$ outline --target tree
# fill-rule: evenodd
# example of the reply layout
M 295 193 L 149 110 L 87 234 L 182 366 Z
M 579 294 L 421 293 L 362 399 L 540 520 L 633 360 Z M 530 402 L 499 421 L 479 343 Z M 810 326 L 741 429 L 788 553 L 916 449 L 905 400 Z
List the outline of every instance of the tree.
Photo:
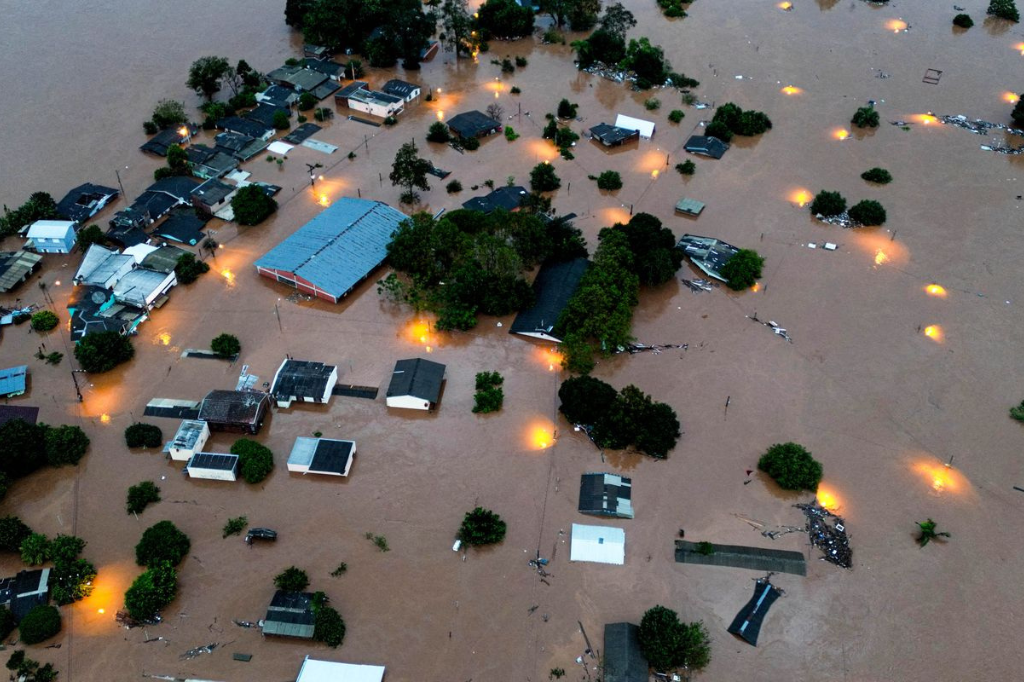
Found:
M 872 200 L 862 200 L 849 209 L 849 214 L 850 218 L 859 223 L 866 226 L 876 226 L 884 224 L 886 220 L 886 212 L 883 206 L 879 202 Z
M 91 244 L 103 244 L 106 240 L 103 232 L 99 225 L 93 224 L 81 229 L 76 236 L 76 243 L 79 249 L 85 251 Z
M 758 461 L 758 469 L 766 473 L 773 478 L 780 487 L 787 490 L 803 490 L 816 491 L 822 476 L 822 465 L 813 458 L 810 452 L 800 445 L 792 442 L 772 445 Z
M 21 543 L 32 534 L 32 530 L 16 516 L 7 516 L 0 519 L 0 551 L 20 552 Z
M 476 507 L 472 512 L 467 512 L 458 533 L 459 538 L 466 546 L 479 546 L 501 542 L 506 535 L 507 525 L 498 514 L 481 507 Z
M 188 118 L 185 111 L 184 104 L 175 100 L 163 99 L 158 102 L 154 109 L 151 120 L 160 129 L 165 129 L 188 122 Z
M 920 534 L 917 541 L 921 547 L 928 545 L 933 540 L 937 541 L 941 538 L 950 538 L 951 534 L 947 532 L 940 532 L 936 531 L 937 523 L 930 518 L 923 522 L 917 522 L 920 532 Z
M 309 584 L 309 577 L 305 571 L 294 566 L 291 566 L 275 576 L 274 581 L 275 586 L 280 590 L 292 592 L 300 592 L 306 589 Z
M 340 646 L 343 642 L 346 632 L 346 626 L 340 614 L 333 608 L 327 605 L 327 596 L 321 592 L 316 592 L 312 600 L 312 605 L 315 617 L 313 638 L 324 643 L 333 648 Z
M 1024 422 L 1024 400 L 1018 406 L 1010 408 L 1009 413 L 1010 417 L 1015 420 L 1020 422 Z
M 163 442 L 162 430 L 158 426 L 144 423 L 134 423 L 125 429 L 124 435 L 127 448 L 131 448 L 142 447 L 153 448 L 162 446 Z
M 286 0 L 285 15 L 285 21 L 287 25 L 300 30 L 303 28 L 303 23 L 305 16 L 310 10 L 314 4 L 316 0 Z
M 500 123 L 502 120 L 504 115 L 504 111 L 502 106 L 495 101 L 487 106 L 486 111 L 487 116 L 496 122 Z
M 615 66 L 626 56 L 626 44 L 624 38 L 600 27 L 584 40 L 575 41 L 570 45 L 577 52 L 577 67 L 582 70 L 597 62 Z
M 501 39 L 515 39 L 531 35 L 534 27 L 534 21 L 533 10 L 528 6 L 521 6 L 514 0 L 487 0 L 477 11 L 477 24 L 484 31 L 485 35 Z
M 30 197 L 28 201 L 12 211 L 5 208 L 0 218 L 0 236 L 7 236 L 17 233 L 21 228 L 38 220 L 51 219 L 59 219 L 64 218 L 57 209 L 56 203 L 47 192 L 35 192 Z
M 396 154 L 389 177 L 394 186 L 400 186 L 404 188 L 403 203 L 413 203 L 417 200 L 419 195 L 413 190 L 429 191 L 430 186 L 427 180 L 427 175 L 433 168 L 432 163 L 418 156 L 418 149 L 413 141 L 403 144 Z
M 1024 94 L 1020 95 L 1017 100 L 1017 101 L 1011 113 L 1011 117 L 1015 124 L 1020 127 L 1024 127 Z
M 621 177 L 618 172 L 609 170 L 601 173 L 597 178 L 597 185 L 599 189 L 609 191 L 621 189 L 623 185 Z
M 558 395 L 561 404 L 559 409 L 571 424 L 579 424 L 591 426 L 603 420 L 615 401 L 617 394 L 615 388 L 601 380 L 587 376 L 577 376 L 565 380 L 559 388 Z
M 866 181 L 878 184 L 887 184 L 891 182 L 893 178 L 889 171 L 879 167 L 874 167 L 861 174 L 861 178 Z
M 35 644 L 46 640 L 56 635 L 61 629 L 61 615 L 55 606 L 41 604 L 31 609 L 22 619 L 19 625 L 20 637 L 21 641 L 26 644 Z
M 161 501 L 160 490 L 152 481 L 143 481 L 136 485 L 129 487 L 127 494 L 126 508 L 128 514 L 141 514 L 149 504 L 155 503 Z
M 762 269 L 765 259 L 754 250 L 748 249 L 741 249 L 721 267 L 720 273 L 725 280 L 728 287 L 733 290 L 738 291 L 751 287 L 762 274 Z
M 239 340 L 234 335 L 223 333 L 213 339 L 211 343 L 211 350 L 219 356 L 227 358 L 234 357 L 240 354 L 241 347 Z
M 678 109 L 674 109 L 669 113 L 668 118 L 671 122 L 677 124 L 681 122 L 685 117 L 685 112 Z
M 40 425 L 32 424 L 20 419 L 14 419 L 0 426 L 0 470 L 14 478 L 22 477 L 31 473 L 45 464 L 45 432 Z
M 277 202 L 263 191 L 259 186 L 251 184 L 238 190 L 232 199 L 231 204 L 236 222 L 242 225 L 257 225 L 274 213 L 278 207 Z
M 705 667 L 710 661 L 710 639 L 702 623 L 681 623 L 675 611 L 659 605 L 651 608 L 643 616 L 638 634 L 641 651 L 651 667 L 660 672 L 666 672 L 681 667 L 689 669 L 699 669 Z
M 482 372 L 476 374 L 476 387 L 475 402 L 472 413 L 488 413 L 500 410 L 503 404 L 503 377 L 497 372 Z
M 194 254 L 186 253 L 180 256 L 175 266 L 175 274 L 180 284 L 190 284 L 196 281 L 199 276 L 209 271 L 210 267 L 207 263 L 197 260 Z
M 530 175 L 530 186 L 532 190 L 539 192 L 544 192 L 557 190 L 561 185 L 560 180 L 555 172 L 555 168 L 548 163 L 540 163 L 531 170 Z
M 90 440 L 79 426 L 63 425 L 55 427 L 44 426 L 44 447 L 47 463 L 52 467 L 58 467 L 68 464 L 76 466 L 88 449 Z
M 74 560 L 79 556 L 86 546 L 86 542 L 78 536 L 59 534 L 50 543 L 48 553 L 48 558 L 56 563 L 69 562 Z
M 643 410 L 643 418 L 640 422 L 634 442 L 635 447 L 644 454 L 659 459 L 666 459 L 668 454 L 676 445 L 681 434 L 681 425 L 675 412 L 668 404 L 651 401 L 648 397 L 648 401 Z
M 713 122 L 724 123 L 732 133 L 743 136 L 753 136 L 761 134 L 772 128 L 772 122 L 764 112 L 749 110 L 744 110 L 734 103 L 730 102 L 721 106 L 717 109 L 713 118 Z
M 586 339 L 579 333 L 564 334 L 559 347 L 562 358 L 561 364 L 562 368 L 574 374 L 587 375 L 593 370 L 596 364 L 593 358 L 594 349 Z
M 200 95 L 205 97 L 208 101 L 212 101 L 213 97 L 221 88 L 224 79 L 231 76 L 233 71 L 227 59 L 220 57 L 211 56 L 200 58 L 192 63 L 186 85 Z
M 564 98 L 560 100 L 557 109 L 557 114 L 558 118 L 567 119 L 576 118 L 577 114 L 578 105 L 570 102 L 568 99 Z
M 663 50 L 660 46 L 652 45 L 647 37 L 642 37 L 638 39 L 631 39 L 626 50 L 626 56 L 620 63 L 621 67 L 635 72 L 637 77 L 636 86 L 641 89 L 648 89 L 654 85 L 660 85 L 665 82 L 671 69 L 670 65 L 665 58 Z
M 440 15 L 447 47 L 455 53 L 457 60 L 460 53 L 469 53 L 469 47 L 467 39 L 471 34 L 472 26 L 472 20 L 467 8 L 466 0 L 446 0 L 441 4 Z
M 696 165 L 692 160 L 688 159 L 685 162 L 676 164 L 675 168 L 681 175 L 688 176 L 694 175 L 696 170 Z
M 32 533 L 21 542 L 20 549 L 22 562 L 30 566 L 35 566 L 46 562 L 49 555 L 50 542 L 46 535 L 39 533 Z
M 810 212 L 815 215 L 821 215 L 827 217 L 838 215 L 846 211 L 847 202 L 843 196 L 838 192 L 821 190 L 815 197 L 810 206 Z
M 705 126 L 705 136 L 712 137 L 724 142 L 728 142 L 732 140 L 734 133 L 726 124 L 720 121 L 712 121 Z
M 5 640 L 16 627 L 17 626 L 16 617 L 7 606 L 0 606 L 0 640 Z
M 51 596 L 58 605 L 66 605 L 84 598 L 92 594 L 93 590 L 92 582 L 97 577 L 97 571 L 92 563 L 84 559 L 75 559 L 70 561 L 56 563 L 50 574 L 50 584 Z
M 79 341 L 74 350 L 75 356 L 84 371 L 92 373 L 101 373 L 109 371 L 118 365 L 131 360 L 134 355 L 134 348 L 129 338 L 121 335 L 115 330 L 95 332 L 89 332 Z
M 170 562 L 171 566 L 176 566 L 184 557 L 189 552 L 191 544 L 189 538 L 170 521 L 164 519 L 145 530 L 141 539 L 135 548 L 137 564 L 143 566 L 152 566 L 164 561 Z
M 299 96 L 298 107 L 300 111 L 307 111 L 316 106 L 318 100 L 311 92 L 304 92 Z
M 1019 13 L 1014 0 L 991 0 L 986 13 L 994 16 L 998 18 L 1014 22 L 1019 22 L 1020 18 Z
M 33 330 L 43 332 L 51 330 L 59 324 L 59 317 L 54 313 L 47 310 L 43 310 L 33 314 L 31 318 L 31 326 Z
M 601 4 L 600 0 L 572 0 L 569 4 L 567 14 L 571 29 L 574 31 L 586 31 L 592 29 L 597 22 L 601 8 Z
M 858 108 L 852 118 L 851 123 L 859 128 L 878 128 L 880 120 L 878 112 L 874 110 L 873 106 L 867 106 Z
M 229 518 L 222 529 L 222 538 L 226 538 L 230 535 L 239 535 L 245 529 L 248 524 L 248 520 L 246 516 Z
M 134 619 L 142 621 L 152 620 L 160 610 L 172 602 L 177 592 L 177 575 L 173 564 L 168 561 L 158 561 L 135 580 L 125 594 L 125 606 L 130 616 Z
M 954 25 L 960 28 L 967 29 L 973 27 L 974 23 L 969 14 L 961 13 L 955 16 L 952 22 Z
M 620 449 L 633 445 L 643 453 L 663 460 L 676 444 L 681 433 L 679 423 L 674 411 L 664 403 L 657 403 L 635 386 L 631 385 L 622 389 L 603 417 L 594 426 L 592 436 L 601 447 Z
M 231 454 L 239 455 L 238 467 L 240 473 L 246 482 L 253 484 L 263 481 L 273 468 L 273 453 L 269 448 L 253 440 L 244 438 L 235 441 L 230 450 Z
M 446 124 L 440 121 L 435 121 L 430 127 L 426 138 L 429 142 L 442 143 L 446 143 L 450 141 L 451 137 L 448 127 Z
M 624 40 L 626 34 L 629 29 L 635 27 L 637 22 L 633 14 L 623 6 L 619 1 L 606 7 L 604 13 L 599 22 L 602 29 L 606 31 L 610 34 Z
M 684 257 L 682 250 L 676 248 L 676 240 L 671 230 L 663 226 L 660 220 L 654 216 L 646 213 L 638 213 L 632 217 L 628 224 L 616 224 L 610 230 L 622 233 L 626 238 L 626 245 L 632 254 L 632 270 L 637 274 L 641 285 L 659 285 L 672 278 L 681 265 Z

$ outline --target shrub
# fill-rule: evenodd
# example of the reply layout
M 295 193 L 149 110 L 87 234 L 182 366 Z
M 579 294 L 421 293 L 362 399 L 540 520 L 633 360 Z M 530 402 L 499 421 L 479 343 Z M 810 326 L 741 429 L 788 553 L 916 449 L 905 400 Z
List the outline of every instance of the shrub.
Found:
M 521 56 L 515 56 L 515 66 L 522 68 L 527 66 L 528 62 L 526 58 Z
M 503 378 L 498 372 L 484 372 L 476 374 L 476 387 L 475 402 L 472 413 L 488 413 L 497 411 L 501 409 L 504 397 L 502 388 Z
M 557 114 L 558 118 L 567 119 L 576 118 L 577 114 L 578 105 L 570 102 L 568 99 L 563 98 L 559 103 L 557 109 Z
M 129 487 L 127 494 L 126 508 L 128 514 L 137 514 L 142 513 L 149 504 L 155 503 L 161 501 L 160 490 L 152 481 L 144 481 L 136 485 Z
M 31 316 L 31 326 L 33 330 L 42 332 L 51 330 L 59 324 L 59 319 L 57 315 L 52 312 L 47 310 L 43 310 L 36 313 Z
M 681 623 L 675 611 L 659 605 L 648 610 L 642 618 L 638 636 L 641 651 L 651 667 L 659 671 L 668 671 L 681 667 L 693 670 L 705 667 L 710 663 L 710 639 L 706 630 L 701 622 Z
M 304 92 L 299 96 L 298 105 L 298 109 L 301 111 L 307 111 L 313 108 L 317 104 L 317 99 L 311 92 Z
M 33 533 L 23 540 L 20 546 L 21 561 L 30 566 L 35 566 L 46 562 L 49 558 L 50 542 L 46 535 L 39 533 Z
M 1017 126 L 1024 127 L 1024 95 L 1020 95 L 1011 113 L 1011 118 Z
M 294 566 L 291 566 L 275 576 L 274 581 L 275 586 L 280 590 L 292 592 L 302 592 L 309 584 L 309 577 L 305 571 Z
M 733 133 L 726 124 L 719 121 L 712 121 L 705 126 L 705 135 L 707 136 L 716 138 L 724 142 L 730 142 L 733 136 Z
M 691 176 L 695 174 L 696 168 L 695 163 L 689 159 L 684 162 L 676 165 L 675 168 L 681 175 Z
M 468 137 L 470 138 L 461 139 L 460 143 L 463 148 L 468 151 L 476 151 L 480 146 L 480 140 L 475 137 Z
M 17 625 L 15 616 L 7 606 L 0 606 L 0 640 L 5 640 L 16 627 Z
M 879 202 L 872 200 L 862 200 L 849 209 L 849 214 L 852 219 L 861 224 L 867 226 L 876 226 L 884 224 L 886 220 L 886 211 Z
M 720 273 L 727 281 L 727 286 L 731 289 L 738 291 L 751 287 L 757 279 L 761 277 L 763 264 L 765 259 L 753 250 L 741 249 L 721 267 Z
M 530 185 L 532 190 L 538 192 L 543 192 L 557 190 L 561 185 L 560 180 L 555 172 L 555 169 L 548 163 L 540 163 L 531 170 L 530 175 Z
M 519 138 L 521 136 L 510 126 L 504 126 L 504 135 L 507 141 L 512 142 Z
M 451 137 L 449 130 L 446 124 L 440 121 L 436 121 L 429 127 L 426 139 L 430 142 L 442 143 L 446 143 L 450 141 Z
M 1015 420 L 1020 422 L 1024 422 L 1024 400 L 1018 406 L 1009 408 L 1009 413 L 1010 417 Z
M 515 71 L 515 66 L 511 60 L 507 58 L 503 58 L 499 63 L 497 60 L 492 60 L 492 61 L 500 64 L 501 70 L 504 73 L 511 73 Z
M 235 221 L 242 225 L 256 225 L 272 215 L 278 208 L 277 202 L 269 196 L 257 185 L 249 185 L 238 190 L 230 202 L 234 213 Z
M 397 124 L 398 120 L 395 116 L 389 115 L 383 119 L 383 125 L 388 126 L 388 127 L 393 126 Z
M 697 543 L 696 549 L 695 551 L 699 554 L 703 556 L 710 556 L 715 553 L 715 549 L 714 545 L 710 542 L 702 541 Z
M 990 4 L 987 10 L 987 14 L 992 15 L 998 18 L 1014 22 L 1019 22 L 1020 18 L 1018 10 L 1015 4 L 1014 0 L 991 0 Z
M 144 132 L 149 135 L 154 135 L 159 132 L 159 128 L 155 122 L 148 120 L 143 122 Z
M 385 552 L 390 551 L 386 537 L 381 535 L 376 535 L 371 532 L 366 532 L 365 535 L 366 539 L 370 540 L 381 552 Z
M 878 128 L 880 120 L 878 112 L 871 106 L 867 106 L 858 108 L 852 118 L 851 123 L 859 128 Z
M 622 188 L 623 184 L 620 174 L 615 171 L 608 170 L 601 173 L 597 178 L 597 185 L 599 189 L 611 191 L 617 190 Z
M 810 206 L 810 212 L 815 215 L 821 215 L 826 217 L 839 215 L 846 210 L 847 203 L 844 197 L 838 192 L 821 190 L 815 197 Z
M 685 113 L 681 110 L 676 109 L 669 112 L 668 118 L 671 122 L 677 124 L 681 122 L 685 116 Z
M 879 184 L 887 184 L 891 182 L 893 178 L 889 171 L 879 167 L 874 167 L 861 174 L 861 178 L 867 181 Z
M 180 256 L 175 266 L 175 273 L 179 283 L 184 284 L 190 284 L 196 281 L 199 276 L 209 271 L 210 267 L 207 263 L 197 260 L 194 254 L 187 253 Z
M 76 243 L 80 250 L 85 251 L 91 244 L 103 244 L 106 240 L 103 232 L 99 225 L 93 224 L 80 230 L 76 237 Z
M 153 111 L 151 120 L 158 128 L 163 129 L 169 128 L 183 123 L 187 123 L 188 118 L 185 111 L 184 104 L 175 100 L 163 99 L 158 102 Z
M 211 350 L 221 357 L 232 357 L 237 356 L 240 352 L 241 348 L 239 340 L 234 335 L 223 333 L 215 337 L 211 342 Z
M 47 464 L 53 467 L 59 467 L 66 464 L 75 465 L 79 462 L 89 448 L 90 440 L 79 426 L 65 425 L 54 427 L 44 425 L 44 446 Z
M 69 535 L 58 535 L 50 542 L 48 554 L 48 558 L 57 563 L 72 561 L 77 558 L 84 548 L 86 544 L 84 540 L 78 537 Z
M 65 605 L 84 598 L 93 593 L 92 583 L 98 574 L 92 563 L 83 559 L 55 559 L 55 565 L 51 571 L 50 578 L 50 586 L 51 596 L 58 605 Z M 60 536 L 54 541 L 55 545 Z
M 463 187 L 460 181 L 454 180 L 449 182 L 446 186 L 446 190 L 448 194 L 458 193 L 462 191 Z
M 152 566 L 135 580 L 125 594 L 125 606 L 130 616 L 134 619 L 144 621 L 152 620 L 161 609 L 172 602 L 176 595 L 177 589 L 177 572 L 169 561 L 161 561 Z
M 32 534 L 32 530 L 16 516 L 7 516 L 0 519 L 0 551 L 19 552 L 22 542 Z
M 659 109 L 661 105 L 660 101 L 656 98 L 650 98 L 644 101 L 645 110 L 652 111 Z
M 750 110 L 744 110 L 734 103 L 730 102 L 719 106 L 714 115 L 712 121 L 722 123 L 734 134 L 745 136 L 753 136 L 761 134 L 772 128 L 772 123 L 768 116 L 762 112 Z M 717 135 L 712 135 L 723 139 Z
M 920 532 L 917 542 L 922 547 L 926 546 L 933 540 L 947 539 L 951 537 L 950 532 L 942 532 L 936 531 L 937 523 L 930 518 L 923 522 L 917 522 Z
M 35 644 L 47 640 L 60 632 L 62 623 L 60 613 L 56 607 L 49 605 L 38 605 L 30 610 L 19 623 L 20 637 L 21 641 L 26 644 Z
M 788 490 L 803 490 L 816 491 L 823 474 L 822 467 L 803 446 L 792 442 L 772 445 L 758 461 L 758 468 L 772 477 L 781 488 Z
M 297 117 L 297 122 L 300 124 L 307 123 L 308 119 L 305 115 L 299 114 Z
M 347 572 L 347 563 L 341 561 L 338 565 L 330 574 L 333 577 L 338 577 L 342 575 Z
M 468 546 L 479 546 L 497 543 L 503 540 L 506 534 L 507 526 L 498 514 L 481 507 L 476 507 L 472 512 L 467 512 L 458 533 L 459 539 Z
M 290 126 L 289 116 L 284 110 L 279 110 L 274 113 L 272 120 L 273 127 L 278 130 L 287 130 Z
M 269 475 L 273 468 L 273 453 L 269 448 L 255 441 L 243 438 L 235 441 L 230 450 L 231 454 L 239 455 L 238 467 L 240 473 L 246 482 L 253 484 L 261 482 Z
M 346 632 L 346 626 L 341 616 L 334 608 L 327 605 L 327 597 L 321 592 L 316 592 L 313 597 L 312 604 L 315 617 L 313 638 L 324 643 L 333 648 L 340 646 L 343 642 Z
M 152 566 L 165 561 L 176 567 L 189 551 L 191 544 L 189 538 L 170 521 L 164 519 L 145 530 L 135 549 L 137 564 L 143 566 Z
M 135 423 L 126 428 L 124 434 L 126 446 L 130 448 L 141 447 L 146 447 L 153 448 L 162 446 L 163 442 L 162 430 L 158 426 L 144 423 Z
M 48 364 L 52 365 L 56 365 L 60 363 L 64 356 L 64 354 L 60 352 L 55 351 L 50 353 L 45 356 L 45 360 Z
M 232 517 L 226 522 L 222 530 L 222 538 L 226 538 L 231 535 L 238 535 L 245 529 L 248 524 L 247 516 Z
M 587 376 L 579 376 L 566 379 L 559 388 L 558 395 L 561 403 L 559 409 L 570 423 L 592 426 L 603 419 L 613 404 L 618 392 L 610 385 L 598 379 Z
M 115 330 L 87 333 L 78 343 L 74 349 L 75 356 L 84 371 L 92 373 L 101 373 L 109 371 L 118 365 L 132 359 L 134 355 L 134 348 L 129 338 L 121 335 Z
M 513 86 L 510 90 L 510 94 L 521 94 L 521 89 L 517 86 Z
M 964 13 L 956 15 L 951 23 L 959 28 L 968 29 L 973 27 L 974 23 L 970 15 Z

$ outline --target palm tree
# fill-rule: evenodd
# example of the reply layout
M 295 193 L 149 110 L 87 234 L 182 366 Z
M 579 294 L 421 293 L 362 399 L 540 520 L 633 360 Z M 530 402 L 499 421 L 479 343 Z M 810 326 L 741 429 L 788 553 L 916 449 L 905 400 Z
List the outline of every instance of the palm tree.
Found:
M 925 546 L 932 540 L 937 540 L 940 538 L 948 538 L 952 535 L 947 532 L 936 532 L 937 523 L 930 518 L 923 522 L 917 522 L 921 532 L 918 542 L 921 547 Z

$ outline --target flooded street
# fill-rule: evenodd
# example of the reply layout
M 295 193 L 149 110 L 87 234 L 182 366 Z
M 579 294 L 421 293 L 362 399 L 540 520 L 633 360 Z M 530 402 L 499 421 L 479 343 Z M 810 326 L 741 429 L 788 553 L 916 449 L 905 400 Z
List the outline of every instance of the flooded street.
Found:
M 577 620 L 600 650 L 604 623 L 638 619 L 660 603 L 706 625 L 713 639 L 712 663 L 693 679 L 939 681 L 1014 678 L 1019 672 L 1020 574 L 1024 550 L 1009 538 L 1024 509 L 1021 427 L 1006 415 L 1024 396 L 1024 281 L 1020 278 L 1023 159 L 979 150 L 991 140 L 923 117 L 928 112 L 1010 123 L 1006 92 L 1020 90 L 1022 28 L 983 21 L 986 1 L 964 2 L 977 24 L 965 33 L 951 28 L 952 7 L 914 0 L 883 8 L 856 0 L 804 0 L 785 12 L 772 2 L 697 0 L 682 20 L 665 19 L 653 1 L 629 0 L 639 24 L 629 33 L 662 45 L 674 69 L 701 81 L 699 101 L 763 110 L 775 125 L 765 136 L 738 141 L 721 161 L 688 156 L 682 144 L 713 111 L 681 105 L 676 90 L 637 91 L 575 70 L 569 46 L 494 42 L 477 62 L 440 54 L 418 72 L 366 69 L 371 86 L 399 76 L 431 88 L 434 100 L 413 102 L 394 128 L 373 127 L 337 116 L 316 138 L 340 148 L 330 156 L 298 146 L 281 167 L 257 157 L 242 166 L 257 180 L 280 185 L 279 213 L 258 227 L 209 224 L 221 244 L 207 276 L 171 292 L 169 302 L 138 329 L 135 360 L 107 374 L 88 377 L 77 402 L 66 325 L 40 337 L 23 326 L 3 328 L 0 367 L 30 364 L 30 391 L 10 404 L 39 406 L 42 422 L 81 424 L 93 443 L 79 467 L 41 471 L 14 484 L 1 506 L 39 532 L 79 534 L 99 572 L 95 594 L 64 612 L 61 648 L 28 647 L 30 657 L 55 664 L 65 682 L 141 679 L 144 674 L 236 682 L 293 680 L 304 656 L 386 666 L 388 681 L 541 680 L 561 666 L 570 680 L 588 679 L 575 660 L 586 647 Z M 685 434 L 666 462 L 598 449 L 557 415 L 557 387 L 565 377 L 547 348 L 507 334 L 512 318 L 485 318 L 468 334 L 422 333 L 411 310 L 386 302 L 367 281 L 339 305 L 305 301 L 257 274 L 251 263 L 338 197 L 357 195 L 398 206 L 400 191 L 386 180 L 397 148 L 409 140 L 450 176 L 423 193 L 420 211 L 450 210 L 510 176 L 526 186 L 531 167 L 548 159 L 563 182 L 552 201 L 560 214 L 573 212 L 593 251 L 599 229 L 641 211 L 656 215 L 675 232 L 717 237 L 767 257 L 759 291 L 692 293 L 676 280 L 642 293 L 632 329 L 641 343 L 687 344 L 689 349 L 602 358 L 594 375 L 620 388 L 631 383 L 677 410 Z M 141 193 L 162 161 L 138 151 L 153 104 L 164 97 L 200 102 L 184 85 L 191 61 L 214 53 L 267 72 L 301 52 L 301 38 L 283 23 L 283 2 L 158 3 L 91 0 L 64 14 L 38 4 L 0 0 L 9 28 L 0 47 L 6 65 L 0 102 L 0 202 L 17 207 L 35 190 L 59 197 L 83 181 L 115 186 L 117 168 L 130 199 Z M 448 365 L 442 406 L 431 415 L 408 415 L 376 401 L 335 396 L 330 405 L 274 409 L 258 439 L 274 451 L 276 471 L 260 485 L 189 480 L 159 453 L 126 450 L 122 434 L 153 397 L 200 400 L 209 390 L 234 388 L 242 365 L 268 382 L 285 355 L 338 365 L 340 383 L 386 387 L 395 359 L 422 356 Z M 824 485 L 851 532 L 854 568 L 848 572 L 821 561 L 801 533 L 767 540 L 740 516 L 770 525 L 802 525 L 798 501 L 752 470 L 770 444 L 801 442 L 825 465 Z M 809 575 L 772 578 L 786 593 L 766 619 L 755 649 L 725 631 L 749 596 L 755 571 L 675 564 L 672 544 L 682 527 L 687 539 L 806 551 Z M 112 620 L 139 569 L 132 550 L 145 527 L 168 518 L 192 538 L 192 549 L 179 568 L 179 594 L 155 628 L 124 630 Z M 274 591 L 273 576 L 295 563 L 342 614 L 349 628 L 342 648 L 269 637 L 231 622 L 262 619 Z M 424 140 L 429 123 L 498 101 L 519 140 L 493 136 L 467 154 Z M 316 433 L 358 442 L 358 454 L 348 479 L 289 474 L 284 466 L 295 438 Z M 576 513 L 580 473 L 607 470 L 632 476 L 635 520 L 594 520 Z M 885 204 L 886 226 L 854 231 L 819 223 L 801 205 L 822 188 Z M 624 567 L 568 562 L 568 534 L 573 522 L 620 526 L 627 532 Z M 0 301 L 46 304 L 37 282 L 45 282 L 61 320 L 80 255 L 44 257 L 43 273 Z M 464 556 L 450 549 L 462 515 L 479 503 L 509 522 L 505 542 Z M 609 153 L 581 134 L 620 113 L 657 122 L 655 137 Z M 540 132 L 562 96 L 579 104 L 575 160 L 565 162 Z M 472 414 L 474 374 L 494 370 L 505 376 L 504 410 L 484 417 Z M 239 336 L 243 351 L 238 363 L 181 357 L 224 331 Z M 226 519 L 240 515 L 279 532 L 277 543 L 247 547 L 240 537 L 220 537 Z M 156 482 L 164 499 L 137 518 L 124 513 L 125 490 L 144 479 Z M 914 524 L 930 517 L 953 534 L 949 542 L 919 549 Z M 883 122 L 876 130 L 850 132 L 850 117 L 874 99 Z M 624 188 L 600 192 L 587 175 L 619 170 Z M 707 204 L 697 220 L 673 215 L 683 195 Z M 56 368 L 31 357 L 40 342 L 67 355 Z M 896 178 L 887 186 L 869 185 L 858 176 L 877 165 Z M 526 564 L 537 552 L 551 559 L 549 586 Z M 505 75 L 489 60 L 525 56 L 529 66 Z M 787 328 L 792 344 L 747 318 L 754 315 Z M 219 432 L 205 449 L 226 453 L 235 437 Z M 309 188 L 306 164 L 320 162 L 324 180 Z M 145 417 L 171 439 L 178 421 Z M 673 166 L 693 157 L 698 171 L 684 180 Z M 0 576 L 20 571 L 18 556 L 4 555 Z M 184 651 L 213 642 L 217 650 L 186 661 Z M 378 552 L 366 532 L 387 536 L 390 552 Z M 942 71 L 938 85 L 921 82 L 927 68 Z M 443 185 L 457 178 L 466 189 L 448 196 Z M 666 118 L 677 107 L 687 114 L 678 126 Z M 250 664 L 232 661 L 233 652 L 254 654 Z M 649 96 L 662 100 L 657 112 L 643 109 Z M 96 218 L 104 225 L 122 201 Z M 700 274 L 685 263 L 680 278 Z M 328 575 L 344 560 L 346 575 Z

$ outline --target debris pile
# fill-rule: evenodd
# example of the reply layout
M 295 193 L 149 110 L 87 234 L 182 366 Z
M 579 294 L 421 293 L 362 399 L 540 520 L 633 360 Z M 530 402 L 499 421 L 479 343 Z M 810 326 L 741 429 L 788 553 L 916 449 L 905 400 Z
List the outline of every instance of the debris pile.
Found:
M 712 291 L 712 289 L 718 286 L 718 284 L 706 279 L 696 278 L 692 280 L 681 279 L 681 282 L 689 288 L 694 293 L 699 293 Z
M 957 127 L 979 135 L 987 134 L 991 130 L 1003 130 L 1013 135 L 1024 136 L 1024 129 L 1013 128 L 1003 124 L 993 123 L 979 119 L 969 120 L 966 116 L 960 115 L 953 116 L 947 115 L 943 115 L 938 118 L 943 123 Z
M 820 221 L 825 223 L 842 227 L 847 229 L 861 227 L 862 225 L 850 217 L 847 211 L 841 213 L 833 216 L 825 216 L 819 213 L 815 217 Z
M 194 648 L 189 650 L 182 654 L 181 659 L 190 660 L 199 656 L 199 655 L 211 653 L 219 646 L 217 643 L 212 643 L 207 645 Z
M 812 503 L 802 503 L 793 505 L 802 510 L 806 517 L 806 528 L 812 545 L 822 550 L 824 554 L 822 560 L 827 561 L 843 568 L 852 568 L 852 554 L 842 518 L 833 514 L 813 501 Z M 835 518 L 834 524 L 829 524 L 828 517 Z
M 614 66 L 610 66 L 597 62 L 592 65 L 583 69 L 585 72 L 619 83 L 626 81 L 635 81 L 636 76 L 627 71 L 619 69 Z
M 774 321 L 764 321 L 758 318 L 756 313 L 752 316 L 747 315 L 747 318 L 759 323 L 769 328 L 779 337 L 792 343 L 792 339 L 788 334 L 787 330 L 779 325 Z
M 129 629 L 146 625 L 155 625 L 161 622 L 162 618 L 158 615 L 150 620 L 138 620 L 131 617 L 126 610 L 121 610 L 116 613 L 115 617 L 115 621 L 126 628 Z
M 660 354 L 662 350 L 671 349 L 688 349 L 688 344 L 678 344 L 648 345 L 641 343 L 635 343 L 616 347 L 614 354 L 628 353 L 632 355 L 644 352 L 651 352 L 655 354 Z

